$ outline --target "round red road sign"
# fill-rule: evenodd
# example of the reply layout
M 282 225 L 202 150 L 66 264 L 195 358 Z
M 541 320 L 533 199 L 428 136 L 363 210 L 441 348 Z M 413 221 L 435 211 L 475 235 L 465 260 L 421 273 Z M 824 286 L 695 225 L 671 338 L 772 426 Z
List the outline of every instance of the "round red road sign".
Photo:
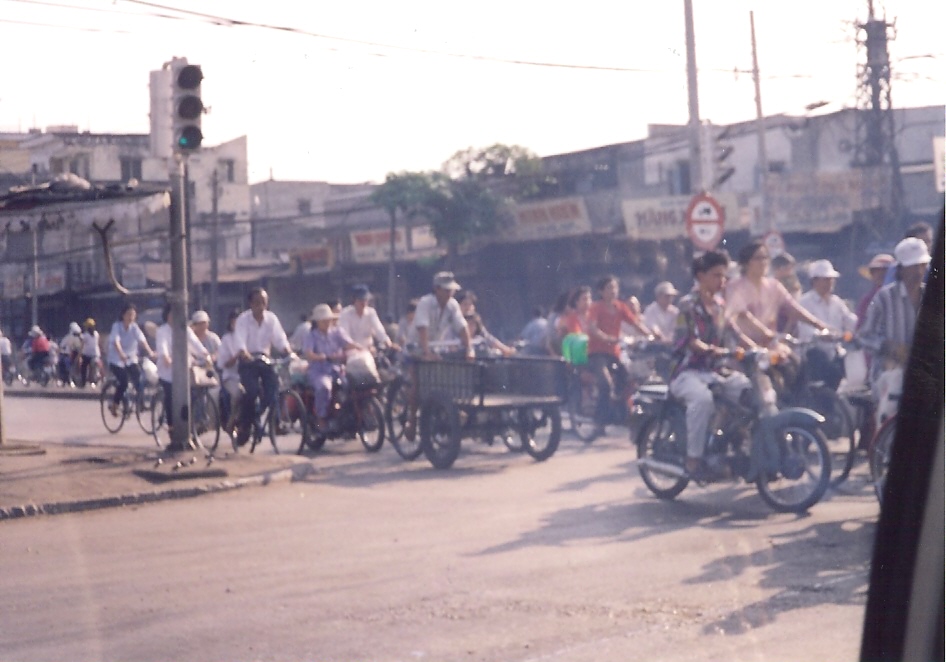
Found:
M 691 201 L 687 209 L 686 216 L 687 233 L 695 247 L 702 250 L 712 250 L 719 244 L 723 237 L 725 221 L 725 213 L 723 208 L 716 199 L 707 194 L 697 194 Z

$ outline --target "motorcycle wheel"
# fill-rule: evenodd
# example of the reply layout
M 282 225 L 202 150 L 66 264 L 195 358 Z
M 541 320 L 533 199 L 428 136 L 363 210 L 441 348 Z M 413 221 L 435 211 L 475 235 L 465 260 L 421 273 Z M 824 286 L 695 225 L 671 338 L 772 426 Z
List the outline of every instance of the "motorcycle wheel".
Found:
M 871 477 L 878 500 L 882 505 L 884 487 L 896 430 L 896 415 L 886 420 L 871 442 L 868 451 L 868 460 Z
M 576 373 L 570 380 L 568 390 L 567 411 L 571 430 L 583 443 L 590 443 L 594 441 L 597 435 L 594 417 L 598 393 L 596 381 L 587 374 Z
M 777 475 L 762 476 L 755 482 L 761 498 L 775 511 L 802 513 L 819 501 L 824 494 L 830 481 L 831 463 L 828 447 L 821 430 L 795 426 L 783 426 L 774 432 L 780 455 L 780 468 Z
M 438 469 L 449 469 L 458 457 L 461 445 L 459 412 L 455 403 L 449 398 L 445 396 L 434 396 L 424 401 L 420 414 L 420 431 L 421 445 L 424 455 L 433 466 Z
M 370 397 L 355 405 L 357 409 L 355 416 L 358 426 L 357 435 L 366 451 L 373 453 L 380 451 L 384 443 L 386 427 L 382 405 L 376 397 Z
M 645 420 L 641 427 L 636 443 L 638 459 L 651 458 L 658 461 L 682 467 L 686 456 L 686 441 L 683 426 L 678 423 L 678 417 L 656 415 Z M 687 487 L 690 478 L 660 473 L 638 463 L 638 471 L 645 484 L 654 495 L 661 499 L 673 499 Z
M 42 369 L 37 376 L 37 380 L 40 385 L 44 388 L 48 387 L 50 380 L 50 375 L 46 369 Z
M 561 438 L 561 414 L 559 408 L 555 406 L 541 407 L 519 408 L 517 418 L 517 425 L 524 449 L 535 461 L 544 461 L 553 455 L 557 449 Z

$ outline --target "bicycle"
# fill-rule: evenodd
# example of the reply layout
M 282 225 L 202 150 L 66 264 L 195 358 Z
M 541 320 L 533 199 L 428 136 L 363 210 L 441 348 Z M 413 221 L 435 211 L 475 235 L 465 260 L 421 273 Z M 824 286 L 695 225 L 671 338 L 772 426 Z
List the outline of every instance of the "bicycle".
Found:
M 218 449 L 221 433 L 221 423 L 218 404 L 211 395 L 212 386 L 201 386 L 191 385 L 190 425 L 191 429 L 189 439 L 193 448 L 203 448 L 210 456 Z M 157 445 L 161 448 L 160 431 L 165 428 L 167 421 L 166 413 L 164 407 L 164 396 L 163 387 L 159 387 L 153 396 L 151 405 L 153 436 Z
M 276 454 L 294 452 L 307 444 L 307 426 L 305 408 L 301 396 L 293 388 L 277 388 L 274 402 L 266 403 L 262 402 L 262 389 L 254 404 L 254 412 L 248 442 L 250 446 L 249 452 L 253 453 L 264 437 L 268 438 Z M 253 354 L 253 361 L 278 373 L 293 360 L 293 356 L 275 360 L 263 354 Z M 233 446 L 235 453 L 240 448 L 233 437 Z
M 142 430 L 149 435 L 153 435 L 154 431 L 151 413 L 151 409 L 156 389 L 160 392 L 156 384 L 149 383 L 144 370 L 140 370 L 137 384 L 129 380 L 124 396 L 120 402 L 118 411 L 114 415 L 110 410 L 117 388 L 117 380 L 113 377 L 109 377 L 103 387 L 99 398 L 101 415 L 105 427 L 111 434 L 117 434 L 122 428 L 126 420 L 134 414 Z

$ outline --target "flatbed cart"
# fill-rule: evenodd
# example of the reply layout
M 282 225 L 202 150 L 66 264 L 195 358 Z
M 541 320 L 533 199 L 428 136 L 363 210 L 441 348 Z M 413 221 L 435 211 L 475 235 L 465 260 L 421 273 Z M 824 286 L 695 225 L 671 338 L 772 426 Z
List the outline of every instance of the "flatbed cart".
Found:
M 564 402 L 567 382 L 567 365 L 562 359 L 514 356 L 465 360 L 418 361 L 416 365 L 420 440 L 424 455 L 436 469 L 446 469 L 452 466 L 459 454 L 462 438 L 478 438 L 488 444 L 499 438 L 512 450 L 523 450 L 539 462 L 551 457 L 557 449 L 561 435 L 561 419 L 560 408 Z

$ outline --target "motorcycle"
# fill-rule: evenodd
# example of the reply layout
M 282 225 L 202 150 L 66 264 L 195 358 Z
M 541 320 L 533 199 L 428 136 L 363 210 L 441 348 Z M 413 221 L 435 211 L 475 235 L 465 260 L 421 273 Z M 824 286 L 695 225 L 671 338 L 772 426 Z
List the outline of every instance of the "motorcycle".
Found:
M 624 378 L 618 380 L 617 398 L 610 401 L 602 422 L 596 420 L 598 393 L 598 377 L 584 365 L 571 365 L 567 393 L 566 408 L 571 429 L 580 440 L 590 444 L 598 436 L 597 425 L 622 425 L 634 429 L 644 416 L 646 404 L 638 401 L 634 394 L 640 385 L 662 382 L 666 377 L 665 367 L 671 350 L 667 344 L 656 341 L 653 336 L 622 338 L 620 359 L 615 359 L 610 369 L 613 375 L 623 373 Z
M 831 470 L 831 460 L 825 438 L 820 428 L 826 419 L 815 411 L 796 407 L 774 410 L 775 396 L 765 376 L 777 357 L 764 349 L 732 350 L 728 355 L 749 378 L 750 386 L 737 400 L 726 398 L 721 389 L 711 387 L 717 411 L 709 427 L 709 436 L 704 454 L 704 462 L 717 473 L 724 474 L 755 484 L 760 496 L 770 507 L 779 512 L 804 512 L 820 500 L 829 485 Z M 636 440 L 639 473 L 650 491 L 660 499 L 673 499 L 685 489 L 693 478 L 685 469 L 687 441 L 684 405 L 669 394 L 669 387 L 662 385 L 644 385 L 638 391 L 636 398 L 653 406 L 654 413 L 644 422 Z
M 313 452 L 321 450 L 328 439 L 349 439 L 357 437 L 368 452 L 378 452 L 384 443 L 386 427 L 383 407 L 379 399 L 381 384 L 374 376 L 350 375 L 346 378 L 345 365 L 338 365 L 333 372 L 331 395 L 324 428 L 319 428 L 313 411 L 314 391 L 306 385 L 301 397 L 305 405 L 307 430 L 299 449 L 300 454 L 307 445 Z

